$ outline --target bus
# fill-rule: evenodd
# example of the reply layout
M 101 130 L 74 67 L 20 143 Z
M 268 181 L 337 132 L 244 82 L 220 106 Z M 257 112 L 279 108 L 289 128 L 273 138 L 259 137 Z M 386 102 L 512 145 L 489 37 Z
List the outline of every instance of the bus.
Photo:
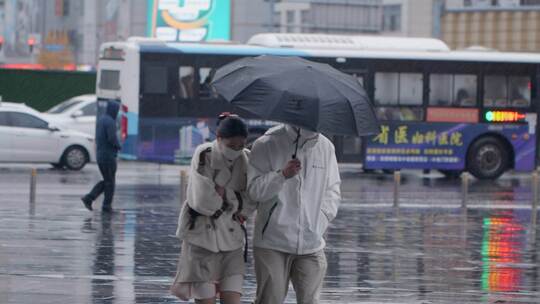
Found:
M 440 40 L 429 38 L 408 38 L 306 34 L 256 34 L 245 44 L 213 43 L 170 43 L 148 38 L 131 38 L 127 41 L 106 43 L 101 46 L 97 77 L 96 92 L 99 100 L 115 100 L 121 102 L 126 113 L 125 143 L 121 154 L 124 158 L 158 162 L 181 163 L 189 159 L 197 145 L 214 137 L 215 119 L 221 112 L 231 111 L 231 107 L 214 92 L 209 84 L 216 69 L 239 58 L 260 55 L 297 56 L 327 64 L 356 77 L 372 101 L 381 124 L 381 134 L 367 138 L 331 136 L 340 162 L 361 162 L 365 170 L 434 169 L 452 177 L 466 170 L 479 179 L 495 179 L 508 170 L 531 171 L 536 167 L 537 151 L 538 78 L 540 74 L 540 55 L 523 53 L 505 53 L 487 49 L 451 50 Z M 258 120 L 248 116 L 248 125 L 254 137 L 263 133 L 273 123 Z

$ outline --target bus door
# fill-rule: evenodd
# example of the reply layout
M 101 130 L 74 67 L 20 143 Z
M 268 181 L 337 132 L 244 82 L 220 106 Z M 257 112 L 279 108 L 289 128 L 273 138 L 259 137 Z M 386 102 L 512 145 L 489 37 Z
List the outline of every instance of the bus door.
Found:
M 140 93 L 139 114 L 141 118 L 167 118 L 176 117 L 178 110 L 178 94 L 176 93 L 178 85 L 178 69 L 177 64 L 173 60 L 166 57 L 160 60 L 149 60 L 143 56 L 141 62 L 140 85 Z
M 361 137 L 347 136 L 335 136 L 333 140 L 336 150 L 336 155 L 339 162 L 361 162 L 363 158 L 363 143 Z M 367 78 L 367 70 L 340 70 L 346 73 L 355 77 L 363 87 Z

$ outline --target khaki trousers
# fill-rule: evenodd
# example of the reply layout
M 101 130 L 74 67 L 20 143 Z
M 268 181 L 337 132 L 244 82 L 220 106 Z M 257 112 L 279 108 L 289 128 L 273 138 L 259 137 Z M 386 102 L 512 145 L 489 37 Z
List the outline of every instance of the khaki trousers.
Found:
M 291 281 L 295 290 L 298 304 L 318 304 L 324 276 L 326 272 L 327 266 L 326 258 L 323 250 L 312 254 L 304 255 L 297 255 L 261 248 L 254 248 L 254 254 L 256 278 L 257 282 L 257 292 L 255 304 L 280 304 L 284 301 L 288 291 L 289 285 L 289 281 Z

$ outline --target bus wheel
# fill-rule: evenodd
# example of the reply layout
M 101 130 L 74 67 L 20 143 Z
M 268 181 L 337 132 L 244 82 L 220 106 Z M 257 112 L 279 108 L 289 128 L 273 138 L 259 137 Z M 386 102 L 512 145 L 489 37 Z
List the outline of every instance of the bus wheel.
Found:
M 445 178 L 450 179 L 455 179 L 459 178 L 462 172 L 463 171 L 457 170 L 437 170 L 445 176 Z
M 381 171 L 385 174 L 392 174 L 396 171 L 393 169 L 384 169 Z
M 472 175 L 479 179 L 496 179 L 506 171 L 509 165 L 509 152 L 504 143 L 500 140 L 494 137 L 485 137 L 477 140 L 470 148 L 467 158 L 467 169 Z

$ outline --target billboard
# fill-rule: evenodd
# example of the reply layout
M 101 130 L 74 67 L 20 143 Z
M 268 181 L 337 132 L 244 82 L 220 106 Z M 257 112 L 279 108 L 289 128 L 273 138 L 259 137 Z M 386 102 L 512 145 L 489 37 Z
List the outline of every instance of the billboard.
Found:
M 230 39 L 230 0 L 148 0 L 148 21 L 147 36 L 154 37 L 167 41 L 181 41 L 188 42 L 211 41 L 225 41 Z

